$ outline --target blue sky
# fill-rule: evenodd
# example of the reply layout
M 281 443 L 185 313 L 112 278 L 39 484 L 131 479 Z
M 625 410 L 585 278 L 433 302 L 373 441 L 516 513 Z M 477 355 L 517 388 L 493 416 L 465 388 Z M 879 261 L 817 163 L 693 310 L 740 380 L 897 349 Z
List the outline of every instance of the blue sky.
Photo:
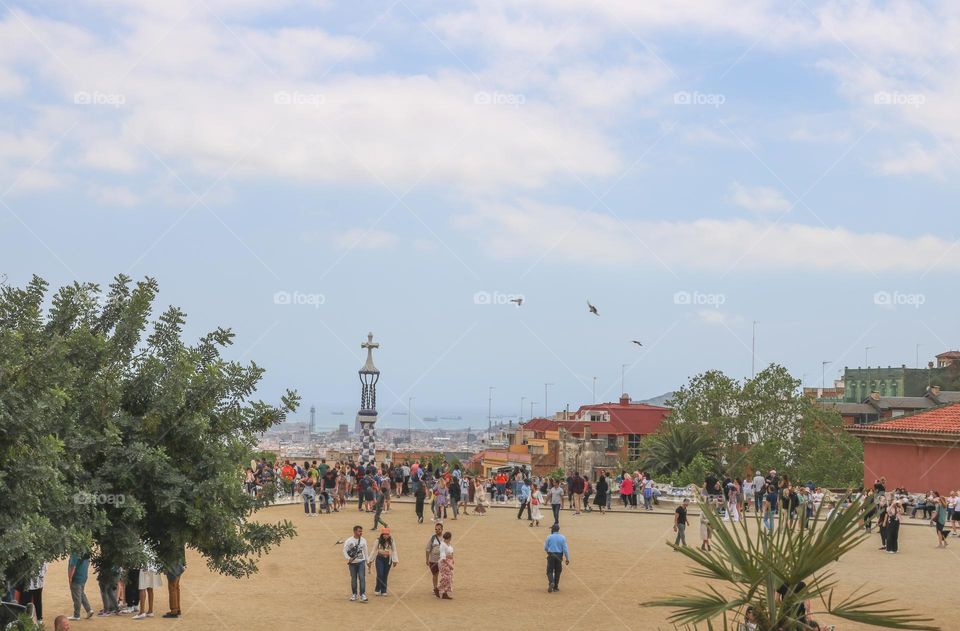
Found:
M 913 365 L 918 343 L 922 362 L 960 342 L 955 319 L 960 252 L 956 205 L 960 134 L 959 7 L 947 2 L 614 1 L 325 2 L 85 0 L 74 3 L 7 2 L 0 14 L 0 268 L 17 285 L 38 273 L 56 286 L 76 279 L 106 284 L 117 273 L 158 278 L 163 302 L 187 311 L 191 337 L 223 324 L 239 333 L 233 354 L 268 368 L 261 393 L 267 399 L 292 386 L 321 411 L 355 409 L 362 341 L 371 329 L 380 341 L 381 405 L 388 419 L 414 396 L 419 415 L 459 414 L 485 424 L 488 386 L 495 386 L 494 414 L 518 414 L 522 395 L 543 413 L 543 384 L 550 381 L 550 410 L 591 402 L 594 376 L 599 400 L 617 397 L 623 363 L 627 391 L 636 398 L 656 396 L 713 367 L 738 377 L 750 375 L 751 322 L 758 320 L 757 363 L 779 362 L 815 386 L 828 359 L 827 380 L 845 365 L 876 364 Z M 587 299 L 600 309 L 600 318 L 586 312 Z

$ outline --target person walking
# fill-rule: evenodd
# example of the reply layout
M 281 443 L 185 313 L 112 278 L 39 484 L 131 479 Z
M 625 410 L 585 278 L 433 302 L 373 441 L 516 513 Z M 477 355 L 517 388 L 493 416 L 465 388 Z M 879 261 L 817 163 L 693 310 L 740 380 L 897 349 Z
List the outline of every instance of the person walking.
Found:
M 460 480 L 460 493 L 459 502 L 462 514 L 466 516 L 469 516 L 468 508 L 470 500 L 471 493 L 473 489 L 473 485 L 469 477 L 465 476 Z
M 432 577 L 433 591 L 434 595 L 439 598 L 440 594 L 438 585 L 439 575 L 440 549 L 443 539 L 443 523 L 437 522 L 434 527 L 434 533 L 428 541 L 425 549 L 426 565 L 430 569 Z
M 759 513 L 761 510 L 764 498 L 764 492 L 767 486 L 765 478 L 761 474 L 759 470 L 757 470 L 753 479 L 754 498 L 755 510 Z
M 480 515 L 485 515 L 486 513 L 488 501 L 487 499 L 487 495 L 484 491 L 484 484 L 482 478 L 476 477 L 474 481 L 475 514 Z
M 461 501 L 461 491 L 460 478 L 456 476 L 452 476 L 447 484 L 447 488 L 449 497 L 449 503 L 453 513 L 453 520 L 458 520 L 459 508 Z
M 938 548 L 943 547 L 947 547 L 948 543 L 947 538 L 948 534 L 945 530 L 947 519 L 947 500 L 935 493 L 936 500 L 935 511 L 932 516 L 931 523 L 936 526 L 938 541 Z
M 542 518 L 542 513 L 541 509 L 544 501 L 543 495 L 538 486 L 535 488 L 528 485 L 528 489 L 532 489 L 528 501 L 528 511 L 530 526 L 533 527 L 534 525 L 539 526 L 539 523 Z
M 98 617 L 105 617 L 115 615 L 118 611 L 117 580 L 118 572 L 116 568 L 109 566 L 99 568 L 98 575 L 98 584 L 103 608 L 97 613 Z M 142 591 L 139 594 L 142 605 Z
M 559 524 L 559 518 L 562 506 L 563 498 L 563 490 L 559 483 L 559 481 L 555 479 L 551 481 L 551 486 L 548 492 L 548 498 L 554 517 L 554 524 Z
M 362 536 L 363 528 L 359 524 L 353 527 L 353 536 L 344 541 L 343 552 L 350 574 L 351 591 L 350 602 L 358 601 L 365 604 L 368 600 L 365 594 L 365 570 L 369 557 L 367 542 Z
M 564 562 L 569 566 L 570 558 L 568 546 L 565 536 L 559 533 L 560 525 L 556 523 L 551 526 L 551 533 L 546 539 L 544 545 L 544 550 L 547 554 L 547 565 L 548 593 L 559 592 L 559 582 L 563 567 Z
M 644 510 L 653 511 L 653 500 L 654 482 L 648 473 L 644 473 L 642 484 L 643 486 L 643 492 Z
M 678 546 L 682 544 L 686 548 L 685 529 L 688 524 L 687 511 L 689 503 L 689 499 L 684 498 L 680 507 L 676 508 L 673 530 L 677 533 L 674 545 Z
M 518 520 L 522 519 L 522 515 L 525 508 L 527 511 L 527 516 L 528 520 L 532 520 L 530 502 L 531 496 L 531 488 L 529 479 L 522 481 L 519 488 L 518 497 L 519 508 L 517 516 Z
M 599 506 L 600 514 L 603 515 L 604 507 L 607 506 L 609 489 L 606 477 L 603 471 L 601 470 L 595 486 L 596 488 L 596 494 L 594 498 L 594 505 Z
M 414 482 L 415 511 L 418 519 L 418 523 L 423 523 L 424 504 L 426 496 L 426 486 L 415 477 Z
M 887 549 L 887 541 L 889 517 L 887 511 L 888 505 L 887 498 L 885 493 L 877 493 L 877 513 L 878 517 L 877 521 L 881 544 L 879 550 L 884 551 Z
M 388 578 L 390 570 L 398 564 L 398 557 L 396 544 L 388 527 L 384 527 L 381 531 L 375 547 L 375 564 L 376 574 L 375 595 L 382 596 L 388 596 Z
M 581 514 L 582 506 L 582 501 L 584 490 L 584 480 L 579 473 L 575 471 L 571 483 L 572 506 L 575 515 Z
M 433 489 L 434 495 L 434 521 L 441 521 L 444 515 L 445 510 L 448 503 L 448 491 L 445 483 L 442 477 L 439 477 Z
M 88 577 L 90 562 L 89 552 L 71 554 L 68 561 L 68 578 L 73 606 L 73 615 L 69 620 L 80 620 L 81 605 L 86 613 L 86 619 L 92 617 L 94 613 L 85 593 L 84 588 Z
M 454 549 L 451 544 L 452 540 L 452 533 L 448 531 L 443 533 L 443 541 L 440 545 L 438 590 L 442 599 L 452 599 L 453 580 L 455 563 L 454 562 Z
M 385 481 L 383 485 L 374 485 L 374 501 L 373 505 L 374 509 L 374 521 L 372 529 L 373 531 L 377 530 L 379 525 L 381 524 L 387 528 L 388 524 L 380 518 L 385 506 L 386 497 L 384 494 L 383 489 L 389 487 L 389 483 Z

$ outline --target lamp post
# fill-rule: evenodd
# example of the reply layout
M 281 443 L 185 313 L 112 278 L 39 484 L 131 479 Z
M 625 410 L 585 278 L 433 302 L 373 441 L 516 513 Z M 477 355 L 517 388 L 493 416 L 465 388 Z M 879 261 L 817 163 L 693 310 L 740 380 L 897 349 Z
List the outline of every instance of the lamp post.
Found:
M 521 396 L 520 409 L 520 415 L 519 422 L 523 421 L 522 411 L 523 411 L 524 402 L 526 398 L 525 396 Z
M 488 390 L 488 433 L 492 431 L 492 396 L 494 388 L 493 386 L 490 386 Z
M 596 401 L 596 388 L 597 378 L 595 375 L 592 379 L 593 387 L 593 402 L 595 405 Z
M 530 404 L 530 417 L 532 420 L 533 416 L 533 406 L 540 402 L 531 401 Z
M 412 402 L 416 397 L 408 397 L 408 443 L 412 445 L 412 425 L 411 421 L 412 409 Z
M 545 399 L 544 404 L 544 418 L 548 418 L 548 386 L 556 385 L 552 383 L 545 383 L 544 386 Z
M 825 387 L 825 370 L 826 366 L 832 363 L 832 361 L 822 361 L 822 372 L 821 387 L 821 391 L 826 388 Z
M 869 362 L 868 358 L 870 350 L 876 348 L 876 346 L 866 346 L 865 349 L 865 367 L 869 367 Z

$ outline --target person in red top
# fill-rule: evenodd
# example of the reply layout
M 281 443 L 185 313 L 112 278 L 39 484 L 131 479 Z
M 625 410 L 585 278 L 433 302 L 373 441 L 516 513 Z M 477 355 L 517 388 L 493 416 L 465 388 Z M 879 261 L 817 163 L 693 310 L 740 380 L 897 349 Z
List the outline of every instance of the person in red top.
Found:
M 495 482 L 497 489 L 498 498 L 502 498 L 505 497 L 506 491 L 506 486 L 508 478 L 505 473 L 501 472 L 495 478 Z
M 629 502 L 629 497 L 633 495 L 634 486 L 632 478 L 624 472 L 623 475 L 623 480 L 620 486 L 620 497 L 626 508 Z
M 286 460 L 284 465 L 281 470 L 281 475 L 286 492 L 289 496 L 293 494 L 293 484 L 296 474 L 296 469 L 290 464 L 289 460 Z

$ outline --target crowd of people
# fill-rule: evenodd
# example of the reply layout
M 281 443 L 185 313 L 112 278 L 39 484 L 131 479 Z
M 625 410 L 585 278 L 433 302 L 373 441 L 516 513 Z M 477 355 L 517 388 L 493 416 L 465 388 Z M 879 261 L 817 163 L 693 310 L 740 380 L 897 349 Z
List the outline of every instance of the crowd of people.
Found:
M 180 580 L 186 569 L 185 556 L 169 567 L 162 567 L 155 561 L 149 548 L 145 546 L 144 550 L 147 561 L 141 568 L 101 568 L 96 574 L 102 608 L 95 612 L 86 594 L 86 585 L 91 573 L 91 557 L 89 551 L 78 551 L 69 556 L 67 564 L 67 577 L 73 608 L 72 616 L 60 615 L 55 617 L 54 630 L 59 631 L 69 629 L 69 622 L 95 617 L 126 616 L 138 621 L 154 617 L 154 604 L 155 590 L 162 588 L 165 579 L 168 587 L 169 610 L 161 617 L 175 619 L 180 618 L 182 614 L 180 603 Z M 44 618 L 43 593 L 48 578 L 47 574 L 48 564 L 44 562 L 32 575 L 20 581 L 7 585 L 2 600 L 27 606 L 38 623 L 42 625 Z

